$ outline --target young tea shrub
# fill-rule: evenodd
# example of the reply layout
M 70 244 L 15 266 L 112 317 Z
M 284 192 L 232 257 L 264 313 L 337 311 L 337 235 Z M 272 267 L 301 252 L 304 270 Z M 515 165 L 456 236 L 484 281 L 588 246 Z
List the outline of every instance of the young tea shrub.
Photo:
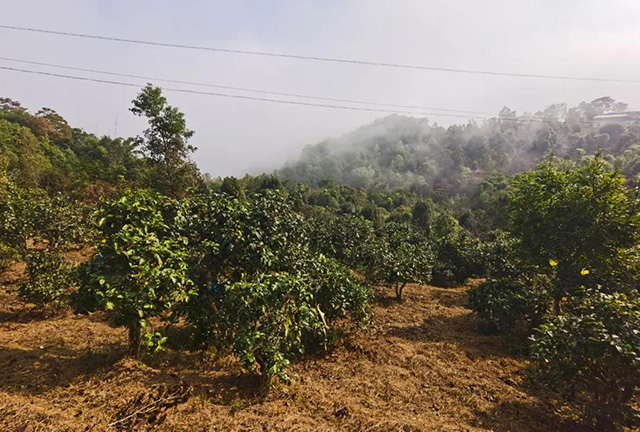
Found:
M 509 216 L 512 236 L 520 242 L 519 253 L 528 266 L 536 267 L 538 272 L 546 274 L 554 280 L 549 292 L 554 299 L 554 312 L 559 315 L 563 301 L 582 285 L 595 288 L 599 285 L 606 287 L 637 285 L 638 276 L 637 254 L 630 254 L 640 242 L 640 202 L 636 193 L 626 185 L 626 181 L 620 172 L 609 168 L 603 158 L 596 157 L 575 168 L 569 165 L 549 162 L 541 164 L 537 169 L 517 176 L 510 190 Z
M 187 302 L 194 293 L 188 274 L 188 239 L 181 234 L 180 229 L 185 223 L 185 217 L 178 202 L 154 193 L 143 190 L 126 191 L 122 197 L 105 203 L 100 212 L 102 218 L 100 223 L 103 239 L 97 244 L 94 257 L 81 268 L 81 286 L 76 295 L 76 304 L 78 312 L 90 312 L 98 309 L 107 311 L 115 320 L 116 324 L 127 326 L 129 331 L 129 348 L 131 356 L 139 356 L 142 331 L 148 328 L 148 320 L 152 317 L 168 317 L 182 302 Z
M 532 289 L 519 281 L 510 279 L 499 279 L 497 280 L 488 280 L 469 290 L 468 295 L 469 307 L 477 313 L 479 317 L 486 321 L 498 332 L 505 332 L 529 334 L 533 327 L 540 324 L 549 307 L 550 301 L 544 291 Z
M 267 386 L 275 376 L 285 381 L 289 379 L 286 370 L 292 360 L 308 351 L 326 348 L 334 325 L 340 319 L 349 318 L 360 326 L 366 324 L 370 316 L 370 288 L 361 284 L 351 275 L 350 271 L 332 259 L 311 255 L 296 264 L 291 272 L 270 272 L 257 275 L 247 274 L 238 281 L 221 284 L 213 282 L 208 290 L 202 290 L 196 302 L 187 308 L 187 320 L 195 326 L 201 341 L 207 344 L 213 344 L 220 349 L 230 348 L 242 361 L 247 370 L 261 375 Z
M 16 262 L 19 257 L 19 255 L 17 251 L 4 243 L 0 242 L 0 272 L 4 272 L 15 262 Z
M 4 220 L 0 227 L 0 242 L 19 254 L 21 258 L 26 260 L 29 249 L 29 242 L 46 249 L 64 251 L 73 245 L 83 244 L 93 239 L 95 231 L 90 215 L 90 209 L 86 206 L 60 195 L 51 197 L 42 189 L 28 189 L 9 184 L 0 203 L 0 220 Z
M 540 372 L 555 383 L 562 382 L 570 384 L 587 396 L 584 408 L 585 416 L 594 422 L 597 430 L 622 430 L 622 426 L 638 426 L 639 418 L 630 405 L 630 401 L 637 395 L 640 384 L 640 301 L 621 293 L 608 294 L 593 290 L 580 293 L 581 298 L 574 298 L 569 312 L 554 317 L 547 323 L 539 327 L 532 338 L 532 357 L 539 361 Z
M 66 261 L 61 253 L 57 251 L 41 251 L 35 250 L 28 253 L 26 260 L 26 273 L 28 280 L 20 285 L 18 292 L 19 296 L 41 308 L 46 307 L 59 307 L 65 305 L 68 301 L 70 288 L 76 283 L 74 271 L 71 266 Z
M 461 284 L 476 273 L 481 270 L 482 265 L 478 256 L 476 243 L 454 218 L 442 213 L 436 220 L 432 229 L 433 243 L 433 249 L 435 256 L 431 281 L 434 285 L 447 286 Z
M 37 208 L 37 215 L 38 221 L 36 225 L 39 237 L 47 241 L 47 248 L 54 249 L 65 250 L 74 245 L 80 245 L 89 243 L 94 241 L 97 234 L 95 223 L 92 216 L 92 209 L 86 205 L 80 202 L 74 201 L 62 195 L 58 195 L 46 200 L 41 207 Z
M 348 316 L 357 324 L 364 325 L 368 322 L 370 315 L 371 290 L 370 286 L 361 283 L 351 274 L 350 270 L 333 259 L 324 257 L 325 256 L 311 256 L 303 262 L 300 270 L 310 287 L 315 299 L 327 322 L 331 322 L 336 319 Z
M 273 377 L 277 377 L 285 381 L 289 380 L 286 370 L 292 359 L 303 354 L 309 349 L 326 348 L 328 341 L 328 327 L 307 280 L 300 276 L 284 273 L 275 273 L 262 276 L 252 281 L 241 281 L 227 286 L 222 301 L 222 327 L 232 343 L 232 350 L 242 361 L 246 369 L 261 374 L 264 384 L 268 385 Z
M 43 240 L 42 232 L 48 218 L 42 215 L 47 213 L 45 209 L 50 207 L 50 199 L 44 190 L 29 188 L 20 188 L 9 182 L 0 204 L 0 241 L 19 254 L 20 258 L 25 259 L 28 253 L 28 241 L 37 243 Z
M 373 282 L 394 288 L 397 301 L 402 301 L 402 296 L 404 289 L 408 283 L 427 283 L 431 277 L 434 259 L 431 245 L 423 231 L 415 228 L 409 223 L 390 222 L 377 232 L 378 240 L 371 243 L 370 247 L 375 248 L 368 253 L 372 270 L 368 272 L 371 276 Z

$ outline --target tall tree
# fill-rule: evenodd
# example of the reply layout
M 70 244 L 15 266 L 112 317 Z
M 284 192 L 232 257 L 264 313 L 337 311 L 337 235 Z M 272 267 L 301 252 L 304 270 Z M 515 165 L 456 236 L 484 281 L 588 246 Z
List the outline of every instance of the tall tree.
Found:
M 147 117 L 150 127 L 144 131 L 144 137 L 136 137 L 136 142 L 141 148 L 149 164 L 148 182 L 150 186 L 164 194 L 175 197 L 182 196 L 190 186 L 194 186 L 199 177 L 199 172 L 195 164 L 189 159 L 189 155 L 195 151 L 195 147 L 186 143 L 195 133 L 187 128 L 184 114 L 175 107 L 168 105 L 166 99 L 162 94 L 161 88 L 147 84 L 132 102 L 134 106 L 130 109 L 135 115 Z

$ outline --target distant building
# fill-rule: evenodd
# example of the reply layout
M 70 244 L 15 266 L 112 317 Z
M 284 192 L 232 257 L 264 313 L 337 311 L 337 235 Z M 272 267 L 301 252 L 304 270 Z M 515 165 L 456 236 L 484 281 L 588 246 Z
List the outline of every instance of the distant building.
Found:
M 636 124 L 640 124 L 640 111 L 627 111 L 625 112 L 612 112 L 596 116 L 592 119 L 594 127 L 601 127 L 608 124 L 615 124 L 623 126 L 627 126 Z

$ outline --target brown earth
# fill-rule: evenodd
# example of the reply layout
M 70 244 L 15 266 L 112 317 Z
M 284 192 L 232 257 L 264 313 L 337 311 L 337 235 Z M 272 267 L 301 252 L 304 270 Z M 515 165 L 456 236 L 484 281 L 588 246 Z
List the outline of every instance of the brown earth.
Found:
M 504 338 L 482 332 L 476 319 L 465 306 L 466 287 L 445 288 L 409 286 L 403 304 L 382 297 L 375 305 L 375 325 L 367 331 L 350 332 L 330 352 L 298 361 L 292 368 L 293 385 L 280 385 L 266 395 L 260 392 L 258 380 L 244 373 L 232 358 L 213 359 L 209 354 L 169 350 L 144 363 L 126 358 L 126 332 L 121 328 L 113 328 L 101 321 L 98 314 L 87 318 L 66 312 L 51 316 L 40 314 L 15 296 L 15 284 L 20 272 L 17 268 L 1 276 L 0 309 L 0 431 L 161 430 L 173 431 L 270 430 L 326 431 L 333 430 L 402 431 L 525 431 L 580 430 L 571 420 L 574 414 L 559 402 L 559 396 L 547 389 L 534 388 L 527 379 L 528 362 L 514 355 L 512 345 Z

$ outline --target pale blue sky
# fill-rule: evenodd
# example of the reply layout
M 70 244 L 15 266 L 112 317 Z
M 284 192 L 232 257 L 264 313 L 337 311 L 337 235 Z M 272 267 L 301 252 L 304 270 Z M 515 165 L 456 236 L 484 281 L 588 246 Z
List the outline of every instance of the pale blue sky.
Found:
M 23 0 L 0 2 L 0 24 L 198 45 L 450 67 L 530 73 L 611 77 L 640 79 L 640 2 L 633 0 L 538 0 L 432 1 L 424 0 L 156 1 Z M 640 107 L 640 84 L 593 83 L 509 78 L 379 68 L 151 47 L 0 30 L 0 56 L 142 75 L 339 98 L 495 112 L 506 105 L 521 112 L 537 110 L 557 101 L 573 104 L 607 95 Z M 275 167 L 307 144 L 341 134 L 384 114 L 289 106 L 167 92 L 168 100 L 186 113 L 189 126 L 196 131 L 193 142 L 199 149 L 194 158 L 203 170 L 214 175 L 240 175 L 257 167 Z M 34 110 L 44 106 L 56 109 L 73 124 L 100 134 L 114 134 L 116 116 L 119 135 L 135 135 L 145 128 L 144 122 L 127 112 L 137 90 L 0 71 L 0 96 L 15 98 Z M 434 116 L 431 120 L 445 125 L 460 120 Z

